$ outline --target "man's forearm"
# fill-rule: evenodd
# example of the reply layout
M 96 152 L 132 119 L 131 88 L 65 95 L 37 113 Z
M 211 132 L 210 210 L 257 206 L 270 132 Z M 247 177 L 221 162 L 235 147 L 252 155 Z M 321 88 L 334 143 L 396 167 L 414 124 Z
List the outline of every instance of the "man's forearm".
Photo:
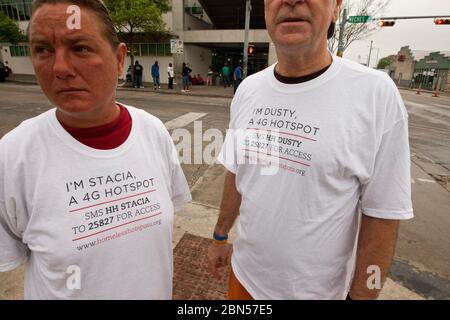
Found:
M 225 179 L 223 195 L 221 204 L 219 217 L 214 232 L 219 235 L 226 235 L 232 227 L 238 215 L 241 201 L 241 196 L 238 192 L 236 188 L 235 181 L 235 175 L 228 171 Z
M 356 267 L 354 276 L 349 296 L 353 299 L 373 299 L 377 298 L 380 291 L 389 271 L 394 255 L 398 232 L 399 224 L 399 220 L 380 219 L 367 216 L 363 214 L 361 224 L 358 243 Z

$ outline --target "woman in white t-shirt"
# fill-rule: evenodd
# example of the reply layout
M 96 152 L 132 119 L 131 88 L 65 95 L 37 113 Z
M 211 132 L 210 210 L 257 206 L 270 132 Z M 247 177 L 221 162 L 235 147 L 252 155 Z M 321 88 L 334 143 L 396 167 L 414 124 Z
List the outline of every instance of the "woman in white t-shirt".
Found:
M 207 78 L 206 85 L 208 86 L 212 86 L 212 81 L 213 73 L 212 68 L 210 65 L 208 69 Z
M 24 122 L 0 139 L 0 272 L 11 271 L 25 262 L 24 299 L 172 299 L 173 265 L 172 235 L 174 212 L 191 199 L 188 186 L 178 160 L 173 142 L 163 123 L 157 118 L 142 110 L 115 102 L 117 79 L 122 74 L 127 49 L 124 43 L 119 42 L 107 10 L 99 0 L 34 0 L 29 28 L 31 58 L 39 84 L 50 102 L 57 107 Z M 79 6 L 81 28 L 71 28 L 66 23 L 69 5 Z

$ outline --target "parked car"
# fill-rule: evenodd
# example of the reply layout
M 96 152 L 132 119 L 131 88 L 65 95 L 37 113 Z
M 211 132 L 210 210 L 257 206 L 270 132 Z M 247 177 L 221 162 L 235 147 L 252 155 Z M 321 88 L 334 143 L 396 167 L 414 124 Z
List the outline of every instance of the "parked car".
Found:
M 8 69 L 4 64 L 4 63 L 0 61 L 0 82 L 4 82 L 6 77 L 10 76 L 9 75 L 9 71 Z

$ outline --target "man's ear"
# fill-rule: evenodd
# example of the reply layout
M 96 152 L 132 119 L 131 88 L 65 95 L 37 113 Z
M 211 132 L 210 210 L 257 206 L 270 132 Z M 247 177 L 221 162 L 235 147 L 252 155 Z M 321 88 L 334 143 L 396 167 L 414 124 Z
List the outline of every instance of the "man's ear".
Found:
M 123 74 L 124 70 L 124 65 L 127 51 L 127 47 L 125 43 L 120 43 L 117 48 L 116 56 L 118 65 L 118 74 L 119 76 Z
M 338 21 L 341 8 L 343 0 L 335 0 L 335 6 L 333 10 L 332 22 L 334 22 Z
M 330 25 L 330 26 L 327 33 L 327 39 L 331 39 L 334 36 L 335 30 L 336 25 L 335 22 L 332 22 Z

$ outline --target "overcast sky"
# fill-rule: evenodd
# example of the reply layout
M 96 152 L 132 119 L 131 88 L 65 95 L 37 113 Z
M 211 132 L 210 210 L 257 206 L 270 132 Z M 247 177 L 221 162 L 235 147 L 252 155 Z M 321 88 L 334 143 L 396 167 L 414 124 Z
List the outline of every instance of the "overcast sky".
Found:
M 373 48 L 371 59 L 371 66 L 375 66 L 377 57 L 379 58 L 392 54 L 396 54 L 402 46 L 408 45 L 414 50 L 450 51 L 450 25 L 438 26 L 434 24 L 433 19 L 423 19 L 419 20 L 397 20 L 395 26 L 382 28 L 376 31 L 366 39 L 355 42 L 350 46 L 344 54 L 346 58 L 363 63 L 367 62 L 371 40 L 373 40 Z M 450 15 L 450 0 L 391 0 L 389 5 L 384 11 L 383 16 L 409 16 Z

